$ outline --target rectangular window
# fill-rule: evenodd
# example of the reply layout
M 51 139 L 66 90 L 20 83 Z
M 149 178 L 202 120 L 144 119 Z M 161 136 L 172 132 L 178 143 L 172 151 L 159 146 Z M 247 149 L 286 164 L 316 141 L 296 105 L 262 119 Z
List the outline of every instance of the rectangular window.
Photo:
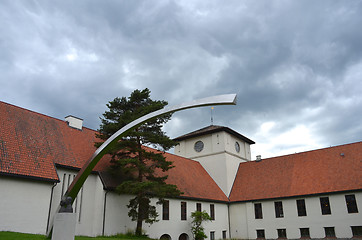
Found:
M 296 200 L 298 213 L 298 216 L 307 216 L 306 209 L 305 200 L 303 199 L 298 199 L 300 200 Z
M 163 212 L 162 219 L 165 220 L 169 220 L 169 201 L 167 200 L 166 199 L 163 203 Z
M 73 209 L 74 207 L 74 212 L 77 213 L 78 198 L 78 195 L 80 194 L 78 194 L 74 202 L 76 202 L 72 205 L 74 205 Z M 77 175 L 73 175 L 73 182 L 74 180 L 76 176 Z
M 345 195 L 345 197 L 348 213 L 358 213 L 358 209 L 356 199 L 354 194 L 350 194 L 352 195 Z
M 261 219 L 263 218 L 262 211 L 262 207 L 261 203 L 256 203 L 254 204 L 255 214 L 255 219 Z
M 284 217 L 283 212 L 283 206 L 281 201 L 277 201 L 279 202 L 274 202 L 275 208 L 275 212 L 276 218 L 282 218 Z
M 324 227 L 325 232 L 325 236 L 326 238 L 329 237 L 335 237 L 335 231 L 334 227 Z
M 320 199 L 320 203 L 321 207 L 322 215 L 329 215 L 331 214 L 331 210 L 330 206 L 329 199 L 328 197 L 321 197 Z
M 278 234 L 278 238 L 287 238 L 286 231 L 286 229 L 277 229 Z
M 68 178 L 67 188 L 69 188 L 69 186 L 71 182 L 71 173 L 70 175 L 69 173 Z
M 187 220 L 187 207 L 186 202 L 181 202 L 181 220 Z
M 80 191 L 80 204 L 79 209 L 78 222 L 81 222 L 82 206 L 83 198 L 83 186 Z
M 214 204 L 210 204 L 210 214 L 211 220 L 215 220 L 215 209 Z
M 301 238 L 310 238 L 310 233 L 309 228 L 300 228 L 300 232 Z
M 265 230 L 263 229 L 258 229 L 260 230 L 256 230 L 257 235 L 257 239 L 265 239 Z
M 62 198 L 64 194 L 65 188 L 66 174 L 65 172 L 63 176 L 62 189 L 60 198 Z
M 200 212 L 202 211 L 201 204 L 202 203 L 196 203 L 196 210 Z
M 222 239 L 226 239 L 227 237 L 226 236 L 227 232 L 228 231 L 224 230 L 222 232 Z
M 351 226 L 353 237 L 361 238 L 362 236 L 362 226 Z
M 210 240 L 215 240 L 215 233 L 216 232 L 212 231 L 210 233 Z

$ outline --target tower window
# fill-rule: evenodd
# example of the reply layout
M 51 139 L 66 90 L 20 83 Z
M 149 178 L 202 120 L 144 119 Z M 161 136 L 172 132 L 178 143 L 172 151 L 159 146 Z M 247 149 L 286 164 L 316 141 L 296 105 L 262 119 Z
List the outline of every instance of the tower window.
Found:
M 197 141 L 194 145 L 194 150 L 197 152 L 201 152 L 202 151 L 204 147 L 204 143 L 201 141 Z

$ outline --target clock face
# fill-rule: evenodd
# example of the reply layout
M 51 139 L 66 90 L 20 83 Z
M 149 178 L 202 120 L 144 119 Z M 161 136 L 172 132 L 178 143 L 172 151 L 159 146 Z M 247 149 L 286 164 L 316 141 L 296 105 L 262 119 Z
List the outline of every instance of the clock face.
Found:
M 194 145 L 194 150 L 197 152 L 201 152 L 202 151 L 204 147 L 204 143 L 201 141 L 197 141 Z
M 238 152 L 239 154 L 240 150 L 240 146 L 238 142 L 235 142 L 235 148 L 236 152 Z

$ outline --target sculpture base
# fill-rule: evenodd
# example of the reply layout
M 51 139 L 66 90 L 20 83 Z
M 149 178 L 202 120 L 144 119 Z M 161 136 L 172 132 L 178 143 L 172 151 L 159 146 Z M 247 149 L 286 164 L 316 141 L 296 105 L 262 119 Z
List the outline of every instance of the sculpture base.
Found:
M 54 220 L 53 230 L 52 235 L 52 240 L 74 240 L 75 236 L 76 218 L 76 213 L 56 213 Z

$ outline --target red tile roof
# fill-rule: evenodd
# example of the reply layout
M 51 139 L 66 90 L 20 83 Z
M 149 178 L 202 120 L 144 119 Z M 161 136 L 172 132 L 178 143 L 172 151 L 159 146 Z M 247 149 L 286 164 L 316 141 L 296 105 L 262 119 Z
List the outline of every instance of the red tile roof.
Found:
M 230 201 L 244 201 L 296 196 L 307 195 L 355 190 L 362 190 L 362 142 L 359 142 L 350 144 L 283 156 L 265 159 L 259 162 L 253 161 L 240 164 L 230 197 Z
M 286 197 L 362 189 L 361 167 L 362 155 L 362 142 L 356 143 L 262 160 L 261 162 L 248 162 L 240 164 L 237 175 L 230 197 L 230 201 L 243 201 L 272 198 Z M 60 120 L 8 104 L 0 101 L 0 175 L 7 175 L 28 177 L 50 181 L 59 181 L 54 164 L 80 169 L 95 151 L 94 142 L 97 141 L 94 130 L 86 128 L 79 130 L 69 127 L 65 121 Z M 168 160 L 173 161 L 175 167 L 168 172 L 168 183 L 177 185 L 184 193 L 183 197 L 221 201 L 228 201 L 224 194 L 204 169 L 198 162 L 171 154 L 165 153 Z M 109 164 L 109 157 L 105 156 L 94 169 L 102 175 Z M 112 183 L 104 173 L 104 184 Z
M 167 160 L 173 162 L 174 168 L 170 169 L 167 173 L 169 176 L 166 182 L 168 183 L 177 185 L 180 190 L 184 193 L 183 196 L 186 197 L 214 200 L 221 201 L 228 201 L 228 199 L 221 189 L 218 186 L 199 162 L 171 154 L 165 153 Z
M 2 102 L 0 102 L 0 173 L 7 174 L 13 174 L 53 181 L 58 181 L 58 177 L 55 169 L 54 164 L 59 164 L 71 167 L 81 168 L 83 164 L 92 154 L 95 150 L 93 145 L 95 140 L 95 131 L 84 127 L 82 131 L 69 127 L 66 122 Z
M 59 181 L 58 176 L 54 164 L 80 169 L 95 151 L 94 142 L 99 140 L 95 137 L 96 131 L 84 127 L 80 130 L 69 127 L 65 121 L 57 119 L 2 102 L 0 100 L 0 175 L 10 175 L 35 178 L 50 181 Z M 175 167 L 168 172 L 169 178 L 166 182 L 177 185 L 184 194 L 183 197 L 206 199 L 220 201 L 228 201 L 228 199 L 208 174 L 198 162 L 167 153 L 165 153 L 167 159 L 174 162 Z M 105 155 L 93 170 L 99 171 L 104 184 L 110 184 L 114 183 L 105 172 L 109 164 L 109 157 Z

